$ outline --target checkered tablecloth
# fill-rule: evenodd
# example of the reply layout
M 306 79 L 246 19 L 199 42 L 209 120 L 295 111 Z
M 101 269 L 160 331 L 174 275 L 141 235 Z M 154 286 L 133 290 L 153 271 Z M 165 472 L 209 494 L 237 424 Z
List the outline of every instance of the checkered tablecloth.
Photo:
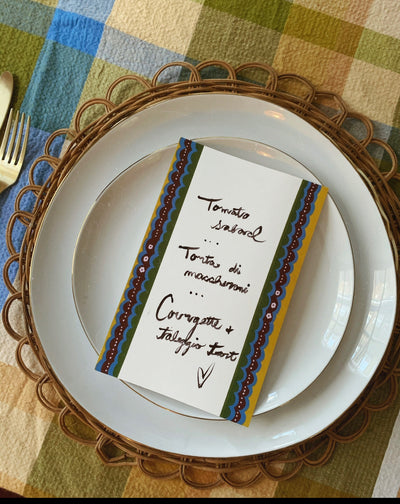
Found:
M 186 61 L 195 64 L 205 60 L 223 60 L 234 66 L 250 61 L 268 63 L 280 73 L 295 73 L 304 76 L 319 88 L 340 94 L 351 108 L 373 120 L 377 136 L 387 142 L 400 158 L 400 2 L 396 0 L 16 0 L 0 0 L 0 73 L 6 70 L 12 72 L 15 82 L 12 105 L 31 115 L 32 126 L 25 163 L 17 183 L 0 194 L 0 268 L 9 256 L 5 242 L 6 227 L 14 208 L 15 198 L 22 187 L 28 184 L 28 171 L 33 161 L 42 154 L 46 140 L 55 129 L 70 128 L 77 108 L 90 98 L 103 96 L 111 83 L 120 76 L 131 74 L 151 78 L 162 65 L 176 61 Z M 365 434 L 353 443 L 338 445 L 333 456 L 327 464 L 319 468 L 305 467 L 291 480 L 276 482 L 262 477 L 249 488 L 234 488 L 223 484 L 207 490 L 192 488 L 179 478 L 156 479 L 144 474 L 139 467 L 109 467 L 103 464 L 91 447 L 83 446 L 64 435 L 58 426 L 57 415 L 42 406 L 36 397 L 35 384 L 18 367 L 15 357 L 15 343 L 0 324 L 0 485 L 4 490 L 28 497 L 379 497 L 399 497 L 400 475 L 400 397 L 386 410 L 375 413 Z M 37 170 L 37 183 L 43 183 L 50 173 L 44 165 Z M 0 281 L 0 309 L 9 295 L 6 286 Z M 20 244 L 25 230 L 22 226 L 15 231 L 14 244 Z M 53 143 L 56 157 L 63 147 L 61 137 Z M 12 313 L 15 326 L 22 325 L 21 312 Z M 171 80 L 179 77 L 179 69 L 168 72 Z M 10 271 L 14 279 L 15 268 Z

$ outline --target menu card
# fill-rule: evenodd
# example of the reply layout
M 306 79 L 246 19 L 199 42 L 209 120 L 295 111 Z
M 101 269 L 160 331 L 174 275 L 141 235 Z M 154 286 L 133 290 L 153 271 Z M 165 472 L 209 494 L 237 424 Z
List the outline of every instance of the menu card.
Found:
M 234 157 L 182 137 L 178 145 L 156 207 L 139 251 L 132 251 L 134 264 L 96 366 L 97 370 L 164 395 L 242 425 L 249 425 L 298 276 L 328 190 L 321 185 Z

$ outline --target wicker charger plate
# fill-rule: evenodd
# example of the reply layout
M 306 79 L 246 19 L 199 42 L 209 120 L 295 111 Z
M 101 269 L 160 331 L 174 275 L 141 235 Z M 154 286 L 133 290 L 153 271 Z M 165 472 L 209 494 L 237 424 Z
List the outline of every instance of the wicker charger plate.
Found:
M 292 478 L 304 465 L 317 467 L 327 462 L 332 455 L 337 444 L 353 441 L 361 436 L 368 426 L 372 412 L 386 408 L 392 403 L 397 394 L 397 377 L 400 373 L 399 310 L 397 306 L 394 329 L 384 356 L 373 377 L 361 395 L 349 409 L 321 433 L 301 443 L 282 450 L 252 456 L 220 459 L 188 457 L 149 448 L 115 433 L 89 414 L 71 397 L 57 378 L 42 348 L 31 313 L 29 280 L 32 256 L 42 220 L 55 193 L 60 184 L 87 150 L 120 121 L 158 102 L 191 94 L 214 92 L 244 95 L 277 104 L 296 114 L 327 136 L 350 161 L 370 190 L 382 216 L 392 247 L 396 270 L 398 273 L 398 248 L 400 241 L 400 203 L 391 185 L 398 179 L 396 155 L 386 143 L 373 137 L 373 126 L 369 119 L 359 114 L 351 112 L 340 97 L 332 93 L 317 90 L 309 81 L 297 75 L 291 74 L 278 75 L 276 71 L 267 65 L 256 63 L 245 64 L 235 69 L 226 63 L 217 61 L 208 61 L 195 66 L 185 63 L 172 63 L 161 68 L 150 82 L 135 76 L 124 76 L 111 85 L 105 97 L 89 100 L 76 113 L 74 129 L 55 131 L 46 142 L 44 154 L 33 163 L 30 173 L 30 184 L 21 190 L 16 200 L 16 210 L 8 222 L 7 241 L 10 257 L 4 268 L 4 280 L 11 293 L 3 309 L 3 319 L 7 332 L 18 341 L 17 359 L 23 371 L 36 382 L 38 399 L 48 408 L 57 413 L 60 426 L 66 435 L 82 443 L 93 446 L 101 459 L 108 465 L 126 465 L 137 464 L 145 473 L 155 477 L 181 477 L 189 486 L 210 487 L 224 481 L 233 486 L 248 486 L 264 475 L 275 480 Z M 169 66 L 179 66 L 190 75 L 187 79 L 176 83 L 158 84 L 161 75 Z M 21 335 L 11 326 L 10 309 L 14 303 L 21 303 L 27 334 Z M 56 136 L 66 135 L 72 141 L 60 157 L 51 156 L 52 144 Z M 35 184 L 35 169 L 41 163 L 48 163 L 54 172 L 43 185 Z M 18 252 L 12 242 L 12 233 L 17 221 L 27 227 L 21 248 Z M 383 149 L 389 167 L 381 172 L 369 151 L 372 146 Z M 36 195 L 36 202 L 32 213 L 23 209 L 23 195 L 30 191 Z M 116 105 L 117 94 L 128 84 L 132 84 L 136 94 Z M 348 122 L 361 124 L 365 134 L 363 138 L 357 138 L 344 128 Z M 20 287 L 15 287 L 9 279 L 10 265 L 15 262 L 19 265 Z M 24 358 L 26 348 L 31 349 L 42 370 L 38 372 Z M 226 74 L 223 78 L 204 79 L 201 74 L 217 68 Z M 250 70 L 252 79 L 267 75 L 265 84 L 259 85 L 249 81 Z

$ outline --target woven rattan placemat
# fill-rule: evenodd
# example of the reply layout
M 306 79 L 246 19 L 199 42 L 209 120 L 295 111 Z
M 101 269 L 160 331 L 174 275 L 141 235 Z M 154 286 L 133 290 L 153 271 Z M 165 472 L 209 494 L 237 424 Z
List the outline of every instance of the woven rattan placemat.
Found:
M 40 335 L 36 331 L 30 304 L 30 287 L 29 282 L 31 261 L 41 222 L 58 187 L 82 156 L 104 135 L 119 122 L 161 101 L 198 93 L 225 93 L 243 95 L 274 103 L 296 114 L 327 136 L 349 160 L 370 191 L 381 213 L 392 247 L 398 283 L 398 253 L 400 241 L 400 202 L 393 187 L 399 179 L 397 158 L 389 145 L 374 136 L 373 123 L 368 118 L 349 109 L 339 95 L 325 91 L 319 91 L 307 79 L 295 74 L 279 74 L 267 64 L 247 63 L 235 68 L 222 61 L 206 61 L 196 66 L 180 62 L 164 65 L 150 81 L 130 74 L 115 81 L 108 90 L 105 97 L 92 99 L 83 104 L 76 115 L 74 127 L 56 131 L 48 138 L 43 155 L 36 159 L 30 170 L 29 184 L 22 189 L 16 199 L 15 211 L 9 221 L 7 231 L 7 245 L 10 256 L 4 267 L 4 279 L 10 293 L 3 310 L 3 321 L 8 334 L 18 342 L 17 359 L 22 371 L 36 382 L 37 398 L 49 409 L 57 413 L 60 426 L 67 436 L 81 443 L 92 445 L 103 462 L 113 466 L 136 464 L 147 474 L 154 477 L 180 477 L 189 485 L 202 488 L 216 485 L 223 481 L 232 486 L 248 486 L 263 476 L 274 480 L 291 479 L 305 464 L 316 468 L 329 461 L 337 444 L 352 442 L 364 433 L 374 412 L 389 407 L 397 395 L 400 349 L 400 333 L 399 310 L 397 306 L 395 325 L 385 354 L 372 379 L 361 395 L 348 410 L 322 432 L 306 441 L 279 451 L 237 458 L 190 458 L 148 448 L 113 432 L 90 415 L 68 393 L 56 377 L 40 343 Z M 9 316 L 11 305 L 21 303 L 27 334 L 20 334 L 12 327 Z M 35 184 L 35 171 L 40 163 L 49 163 L 53 173 L 43 185 Z M 181 79 L 177 82 L 160 84 L 163 73 L 171 66 L 181 66 Z M 16 250 L 12 240 L 13 229 L 17 222 L 27 227 L 20 250 Z M 54 138 L 65 135 L 70 142 L 60 157 L 51 155 Z M 32 350 L 43 371 L 34 371 L 25 362 L 23 355 L 26 347 Z M 23 196 L 30 191 L 34 193 L 36 201 L 33 211 L 24 211 Z M 12 263 L 18 263 L 20 284 L 18 288 L 11 282 L 9 272 Z M 372 154 L 377 148 L 383 152 L 378 161 Z M 346 126 L 351 123 L 351 131 L 357 123 L 357 138 Z

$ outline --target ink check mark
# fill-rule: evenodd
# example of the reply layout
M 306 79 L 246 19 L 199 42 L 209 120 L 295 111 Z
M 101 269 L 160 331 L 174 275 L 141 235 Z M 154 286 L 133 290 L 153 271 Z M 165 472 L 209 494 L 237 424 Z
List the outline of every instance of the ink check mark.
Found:
M 202 367 L 199 367 L 197 371 L 197 378 L 198 388 L 202 388 L 207 379 L 209 378 L 214 368 L 215 364 L 213 363 L 208 367 L 206 371 L 204 371 Z

